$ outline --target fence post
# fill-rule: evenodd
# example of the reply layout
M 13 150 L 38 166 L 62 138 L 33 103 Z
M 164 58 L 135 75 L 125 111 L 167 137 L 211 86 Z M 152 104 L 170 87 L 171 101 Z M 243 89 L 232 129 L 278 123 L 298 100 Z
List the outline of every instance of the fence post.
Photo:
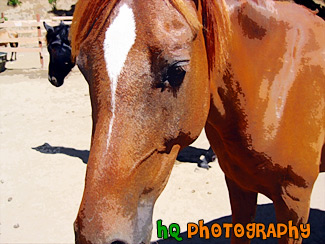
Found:
M 42 69 L 44 68 L 44 61 L 42 53 L 42 43 L 41 28 L 40 26 L 37 26 L 38 34 L 38 39 L 39 47 L 41 48 L 41 52 L 39 53 L 40 55 L 40 61 Z M 40 15 L 38 14 L 36 14 L 36 19 L 39 24 L 41 24 L 40 21 Z

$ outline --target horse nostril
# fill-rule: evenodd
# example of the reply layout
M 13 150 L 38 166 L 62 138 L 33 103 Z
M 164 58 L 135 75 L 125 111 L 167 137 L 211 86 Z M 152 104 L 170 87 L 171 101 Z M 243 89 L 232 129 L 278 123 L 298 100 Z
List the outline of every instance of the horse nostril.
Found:
M 110 244 L 128 244 L 126 242 L 120 241 L 115 241 Z

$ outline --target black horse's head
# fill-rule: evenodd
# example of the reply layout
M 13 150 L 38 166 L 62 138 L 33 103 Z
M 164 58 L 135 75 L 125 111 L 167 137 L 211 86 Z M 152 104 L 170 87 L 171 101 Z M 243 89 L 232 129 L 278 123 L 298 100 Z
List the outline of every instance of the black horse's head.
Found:
M 64 79 L 75 65 L 71 59 L 71 50 L 69 37 L 68 39 L 70 26 L 66 25 L 61 21 L 60 25 L 54 27 L 50 26 L 44 22 L 44 26 L 47 32 L 46 36 L 47 44 L 48 51 L 50 55 L 49 69 L 48 74 L 48 78 L 52 85 L 58 87 L 62 85 L 64 81 Z

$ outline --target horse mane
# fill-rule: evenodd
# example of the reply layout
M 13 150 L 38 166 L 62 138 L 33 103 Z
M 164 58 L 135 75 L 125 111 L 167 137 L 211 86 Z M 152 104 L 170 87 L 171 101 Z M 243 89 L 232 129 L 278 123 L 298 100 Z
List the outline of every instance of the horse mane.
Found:
M 192 13 L 188 8 L 184 0 L 168 0 L 184 17 L 191 27 L 192 29 L 197 31 L 203 27 L 203 31 L 207 50 L 208 60 L 210 72 L 212 72 L 216 66 L 216 69 L 221 71 L 226 64 L 227 56 L 227 47 L 229 38 L 231 34 L 230 27 L 230 22 L 226 6 L 224 0 L 200 0 L 202 8 L 201 12 L 202 20 L 199 20 L 199 16 Z M 74 13 L 73 22 L 71 26 L 71 36 L 72 56 L 73 62 L 77 56 L 78 56 L 82 42 L 87 38 L 97 19 L 102 13 L 104 14 L 103 18 L 104 20 L 108 18 L 112 10 L 119 0 L 79 0 L 76 6 Z M 104 22 L 99 25 L 103 25 Z M 101 26 L 98 27 L 99 30 Z
M 226 4 L 224 0 L 201 0 L 202 8 L 202 15 L 203 31 L 206 45 L 208 62 L 210 74 L 210 77 L 215 71 L 219 72 L 223 72 L 227 62 L 228 56 L 228 44 L 230 41 L 232 33 L 231 28 L 229 15 Z
M 202 28 L 202 25 L 197 15 L 193 15 L 191 11 L 188 10 L 188 6 L 185 4 L 184 0 L 170 0 L 171 4 L 177 9 L 179 13 L 181 13 L 188 23 L 193 31 L 196 32 Z

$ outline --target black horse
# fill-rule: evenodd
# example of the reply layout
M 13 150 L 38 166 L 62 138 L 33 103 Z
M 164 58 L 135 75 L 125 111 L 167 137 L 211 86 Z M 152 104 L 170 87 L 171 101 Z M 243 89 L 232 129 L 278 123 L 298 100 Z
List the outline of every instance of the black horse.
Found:
M 50 55 L 49 69 L 48 74 L 48 78 L 52 85 L 58 87 L 62 85 L 64 81 L 64 79 L 75 65 L 71 58 L 71 47 L 69 38 L 69 34 L 70 26 L 65 24 L 61 21 L 60 25 L 54 27 L 50 26 L 44 22 L 43 23 L 45 28 L 47 32 L 46 36 L 47 44 L 48 51 Z

